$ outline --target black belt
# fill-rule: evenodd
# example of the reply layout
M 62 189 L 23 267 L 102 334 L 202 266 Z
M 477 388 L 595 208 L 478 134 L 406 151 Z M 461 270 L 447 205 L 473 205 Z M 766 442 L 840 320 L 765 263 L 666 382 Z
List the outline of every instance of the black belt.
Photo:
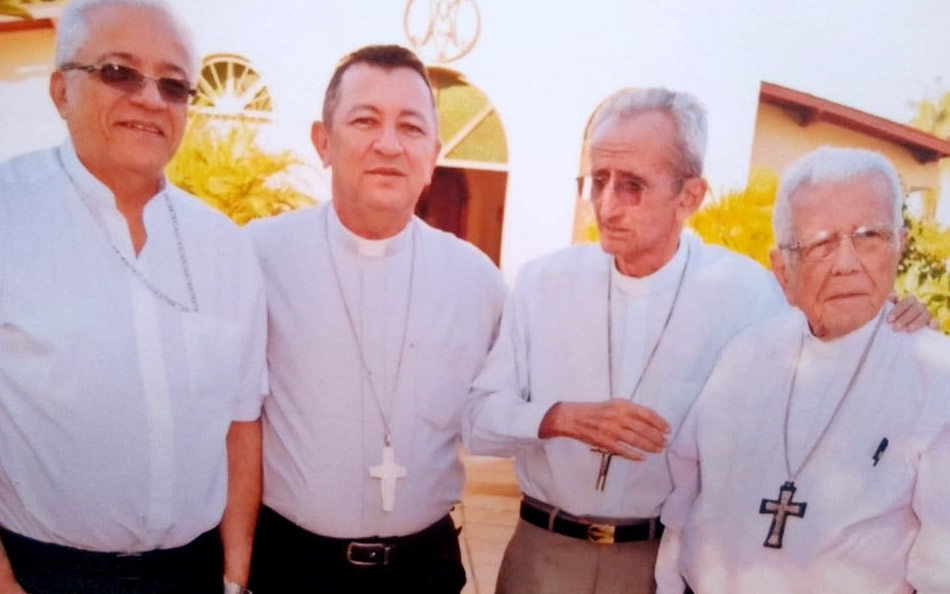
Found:
M 663 532 L 663 524 L 656 518 L 630 521 L 597 521 L 593 519 L 571 515 L 536 499 L 525 496 L 521 503 L 520 512 L 521 518 L 532 525 L 566 536 L 602 544 L 655 540 L 660 538 Z
M 351 565 L 368 567 L 407 564 L 424 557 L 433 547 L 442 548 L 442 543 L 457 540 L 458 532 L 449 514 L 422 530 L 405 536 L 348 539 L 329 537 L 313 533 L 300 527 L 269 508 L 261 507 L 261 522 L 266 522 L 275 536 L 285 535 L 284 542 L 293 542 L 307 550 L 312 550 L 318 554 L 329 554 L 338 558 L 342 557 Z
M 0 528 L 0 538 L 13 567 L 42 566 L 56 568 L 56 571 L 67 573 L 74 571 L 103 575 L 126 576 L 159 576 L 182 571 L 188 568 L 207 566 L 221 559 L 221 544 L 217 529 L 206 532 L 187 544 L 177 548 L 154 550 L 138 553 L 96 552 L 38 541 Z

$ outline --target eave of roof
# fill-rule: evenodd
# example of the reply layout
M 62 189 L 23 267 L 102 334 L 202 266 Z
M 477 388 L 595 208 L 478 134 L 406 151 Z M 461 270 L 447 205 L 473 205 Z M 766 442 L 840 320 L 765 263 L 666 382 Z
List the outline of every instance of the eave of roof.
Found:
M 817 121 L 823 121 L 849 129 L 899 145 L 909 151 L 919 163 L 927 163 L 950 156 L 950 142 L 917 129 L 808 94 L 775 84 L 762 81 L 760 89 L 760 101 L 780 107 L 789 112 L 802 127 Z
M 44 18 L 22 19 L 17 18 L 9 20 L 0 20 L 0 34 L 23 31 L 46 29 L 55 29 L 54 19 L 50 18 Z

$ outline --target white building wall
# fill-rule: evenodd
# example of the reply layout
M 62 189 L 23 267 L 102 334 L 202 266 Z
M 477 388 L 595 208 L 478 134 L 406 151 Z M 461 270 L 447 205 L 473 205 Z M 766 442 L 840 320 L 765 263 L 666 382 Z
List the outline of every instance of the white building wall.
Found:
M 933 92 L 939 75 L 950 81 L 950 13 L 939 0 L 896 3 L 889 0 L 810 0 L 793 3 L 757 0 L 605 0 L 529 2 L 475 0 L 481 12 L 481 37 L 472 52 L 447 66 L 461 71 L 495 103 L 505 128 L 509 147 L 510 171 L 501 264 L 509 278 L 528 259 L 567 245 L 571 237 L 574 183 L 583 128 L 592 110 L 605 95 L 623 86 L 661 85 L 695 93 L 709 108 L 711 129 L 706 171 L 714 191 L 744 186 L 747 175 L 760 80 L 765 79 L 899 121 L 906 121 L 913 115 L 909 102 Z M 263 3 L 257 0 L 172 0 L 195 31 L 200 53 L 234 52 L 248 58 L 269 84 L 276 119 L 262 140 L 272 148 L 291 148 L 315 167 L 319 166 L 309 140 L 310 123 L 319 113 L 323 89 L 339 56 L 366 43 L 408 43 L 402 28 L 405 0 L 352 0 L 345 2 L 286 0 Z M 0 82 L 0 158 L 58 141 L 64 132 L 46 97 L 45 81 Z

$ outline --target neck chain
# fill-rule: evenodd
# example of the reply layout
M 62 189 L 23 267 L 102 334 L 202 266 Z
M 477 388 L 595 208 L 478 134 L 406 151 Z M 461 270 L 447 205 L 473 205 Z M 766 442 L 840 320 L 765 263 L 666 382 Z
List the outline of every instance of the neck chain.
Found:
M 686 260 L 681 271 L 669 309 L 665 318 L 658 337 L 653 346 L 647 358 L 641 373 L 629 395 L 626 400 L 632 401 L 645 377 L 669 325 L 679 297 L 689 265 L 691 253 L 688 241 L 685 245 L 686 253 Z M 613 269 L 615 265 L 615 259 L 611 259 L 611 263 L 608 269 L 607 306 L 607 340 L 608 376 L 609 392 L 613 393 L 613 368 L 612 345 L 612 315 Z
M 392 396 L 388 412 L 385 410 L 373 380 L 373 375 L 368 365 L 363 344 L 357 331 L 352 312 L 346 298 L 333 249 L 333 242 L 330 237 L 329 220 L 332 215 L 328 210 L 325 221 L 325 238 L 327 242 L 329 259 L 334 278 L 352 337 L 356 345 L 362 371 L 368 380 L 370 391 L 383 425 L 385 447 L 391 446 L 391 437 L 392 433 L 390 420 L 397 387 L 399 383 L 409 330 L 410 315 L 413 298 L 414 280 L 416 264 L 416 236 L 414 227 L 409 231 L 412 235 L 411 240 L 409 287 L 403 322 L 403 333 L 397 362 L 395 375 L 390 392 Z M 328 208 L 334 208 L 331 204 Z
M 190 300 L 190 306 L 186 306 L 163 292 L 149 280 L 127 256 L 121 252 L 112 240 L 105 228 L 95 215 L 92 208 L 83 195 L 80 189 L 66 167 L 61 155 L 56 152 L 63 170 L 76 190 L 80 200 L 87 209 L 113 251 L 125 266 L 153 296 L 173 308 L 185 313 L 197 313 L 199 308 L 193 283 L 184 249 L 176 213 L 165 189 L 161 193 L 168 211 L 176 241 L 179 258 L 185 279 Z
M 795 386 L 797 373 L 804 345 L 805 337 L 804 333 L 802 334 L 787 396 L 783 430 L 783 444 L 784 456 L 788 480 L 793 483 L 809 461 L 819 445 L 823 440 L 828 430 L 841 409 L 844 402 L 849 396 L 864 365 L 885 316 L 880 312 L 871 336 L 867 342 L 856 367 L 849 380 L 842 396 L 836 406 L 828 422 L 796 470 L 792 472 L 789 456 L 788 439 L 790 410 L 791 402 Z

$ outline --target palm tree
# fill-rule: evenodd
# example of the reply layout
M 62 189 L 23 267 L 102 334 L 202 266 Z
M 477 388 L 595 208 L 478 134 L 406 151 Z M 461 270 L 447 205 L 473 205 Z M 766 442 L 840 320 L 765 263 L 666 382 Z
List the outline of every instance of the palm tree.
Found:
M 950 334 L 950 272 L 947 267 L 950 260 L 950 229 L 934 220 L 938 196 L 938 190 L 928 190 L 924 198 L 925 213 L 920 221 L 907 216 L 911 235 L 901 262 L 897 281 L 899 294 L 912 293 L 926 303 L 946 334 Z M 911 104 L 917 112 L 909 125 L 943 139 L 950 140 L 950 91 L 942 91 L 935 100 L 925 99 Z M 939 165 L 942 179 L 950 172 L 950 159 L 943 159 Z
M 914 118 L 910 121 L 910 125 L 927 133 L 946 140 L 950 140 L 950 91 L 939 93 L 936 100 L 925 99 L 911 104 L 917 112 Z M 932 218 L 936 215 L 938 197 L 940 193 L 938 188 L 925 191 L 923 197 L 925 218 Z M 943 159 L 939 164 L 940 178 L 945 178 L 950 171 L 950 159 Z
M 911 103 L 918 112 L 910 123 L 914 127 L 941 138 L 950 140 L 950 91 L 942 93 L 940 97 L 933 101 L 928 99 Z

